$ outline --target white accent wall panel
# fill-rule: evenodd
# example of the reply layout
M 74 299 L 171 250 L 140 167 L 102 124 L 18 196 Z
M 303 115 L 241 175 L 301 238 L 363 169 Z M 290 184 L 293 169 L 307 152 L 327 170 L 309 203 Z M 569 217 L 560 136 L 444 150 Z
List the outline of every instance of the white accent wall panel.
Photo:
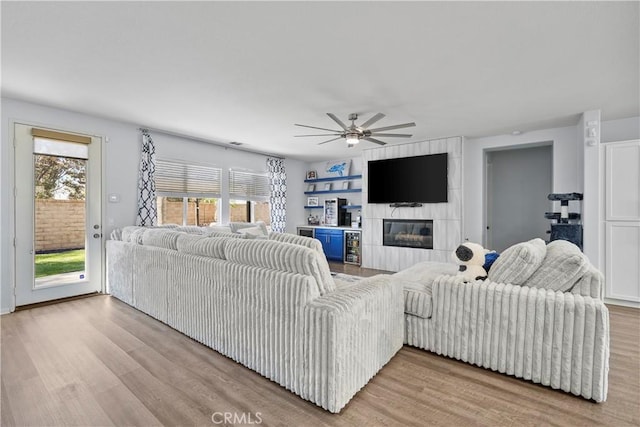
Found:
M 399 271 L 423 261 L 449 262 L 452 251 L 462 242 L 462 137 L 452 137 L 433 140 L 376 148 L 363 151 L 362 227 L 363 231 L 363 267 L 392 271 Z M 367 183 L 368 161 L 443 153 L 448 153 L 448 203 L 425 203 L 422 207 L 410 208 L 392 208 L 387 204 L 368 204 Z M 426 219 L 433 220 L 433 249 L 423 249 L 382 246 L 382 226 L 384 218 L 391 219 Z

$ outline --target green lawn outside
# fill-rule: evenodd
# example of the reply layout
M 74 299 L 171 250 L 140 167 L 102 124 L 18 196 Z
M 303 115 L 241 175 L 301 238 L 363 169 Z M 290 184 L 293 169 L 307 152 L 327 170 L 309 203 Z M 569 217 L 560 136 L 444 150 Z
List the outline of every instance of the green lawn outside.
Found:
M 84 249 L 44 254 L 35 254 L 35 278 L 65 273 L 71 272 L 82 271 L 85 269 L 85 250 Z

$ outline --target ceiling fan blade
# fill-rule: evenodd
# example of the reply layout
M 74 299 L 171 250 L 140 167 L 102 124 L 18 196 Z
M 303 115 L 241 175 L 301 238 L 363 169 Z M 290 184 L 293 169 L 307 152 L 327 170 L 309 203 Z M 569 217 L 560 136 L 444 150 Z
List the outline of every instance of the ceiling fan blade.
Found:
M 373 133 L 375 132 L 387 130 L 397 129 L 402 128 L 415 126 L 416 124 L 414 122 L 408 123 L 390 126 L 373 129 L 368 130 Z
M 386 145 L 386 143 L 370 137 L 364 137 L 363 139 L 367 141 L 375 143 L 381 145 Z
M 311 126 L 299 124 L 295 124 L 293 125 L 303 127 L 315 129 L 324 130 L 336 133 L 340 133 L 341 132 L 340 130 L 336 130 L 324 128 Z
M 320 143 L 317 144 L 320 145 L 330 142 L 337 140 L 342 138 L 343 137 L 340 137 L 332 139 L 325 141 L 324 141 Z
M 298 135 L 294 135 L 294 137 L 305 137 L 324 136 L 341 136 L 341 134 L 337 133 L 329 133 L 325 134 L 316 134 Z
M 360 128 L 365 129 L 366 129 L 371 125 L 385 117 L 385 115 L 381 113 L 378 113 L 364 123 L 359 126 Z
M 412 134 L 397 134 L 379 133 L 371 133 L 371 136 L 382 137 L 402 137 L 407 138 L 412 137 Z
M 328 116 L 332 119 L 344 130 L 348 130 L 348 127 L 339 119 L 333 114 L 331 113 L 327 113 Z

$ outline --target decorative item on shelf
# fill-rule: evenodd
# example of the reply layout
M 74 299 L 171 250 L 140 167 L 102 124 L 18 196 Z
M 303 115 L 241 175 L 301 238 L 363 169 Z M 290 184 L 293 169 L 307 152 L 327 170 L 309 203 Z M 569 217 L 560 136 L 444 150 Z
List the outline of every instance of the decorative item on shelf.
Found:
M 326 183 L 324 187 L 324 190 L 327 191 L 331 191 L 332 189 L 332 183 Z
M 310 192 L 315 191 L 315 184 L 309 184 L 307 187 L 307 191 Z
M 342 189 L 345 190 L 349 189 L 350 184 L 349 181 L 344 181 L 342 185 Z
M 348 176 L 350 171 L 351 159 L 344 160 L 339 160 L 327 162 L 326 167 L 326 172 L 331 175 L 344 176 Z
M 317 174 L 315 170 L 311 170 L 306 172 L 306 179 L 309 180 L 313 179 L 317 179 Z
M 308 197 L 307 200 L 307 206 L 319 206 L 319 201 L 318 197 Z
M 318 225 L 320 224 L 320 220 L 318 216 L 312 216 L 311 213 L 307 219 L 308 226 L 309 225 Z

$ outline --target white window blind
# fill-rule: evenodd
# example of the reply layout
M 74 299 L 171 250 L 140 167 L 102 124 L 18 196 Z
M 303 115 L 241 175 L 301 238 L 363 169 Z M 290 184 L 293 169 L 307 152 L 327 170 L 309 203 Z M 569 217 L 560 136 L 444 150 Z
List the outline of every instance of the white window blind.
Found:
M 221 177 L 222 169 L 206 165 L 158 159 L 156 162 L 156 171 L 155 175 L 156 191 L 159 195 L 179 197 L 220 197 L 221 193 Z
M 266 201 L 269 199 L 270 193 L 269 179 L 266 173 L 261 173 L 238 170 L 231 169 L 229 172 L 229 192 L 230 198 L 234 198 L 255 201 Z

